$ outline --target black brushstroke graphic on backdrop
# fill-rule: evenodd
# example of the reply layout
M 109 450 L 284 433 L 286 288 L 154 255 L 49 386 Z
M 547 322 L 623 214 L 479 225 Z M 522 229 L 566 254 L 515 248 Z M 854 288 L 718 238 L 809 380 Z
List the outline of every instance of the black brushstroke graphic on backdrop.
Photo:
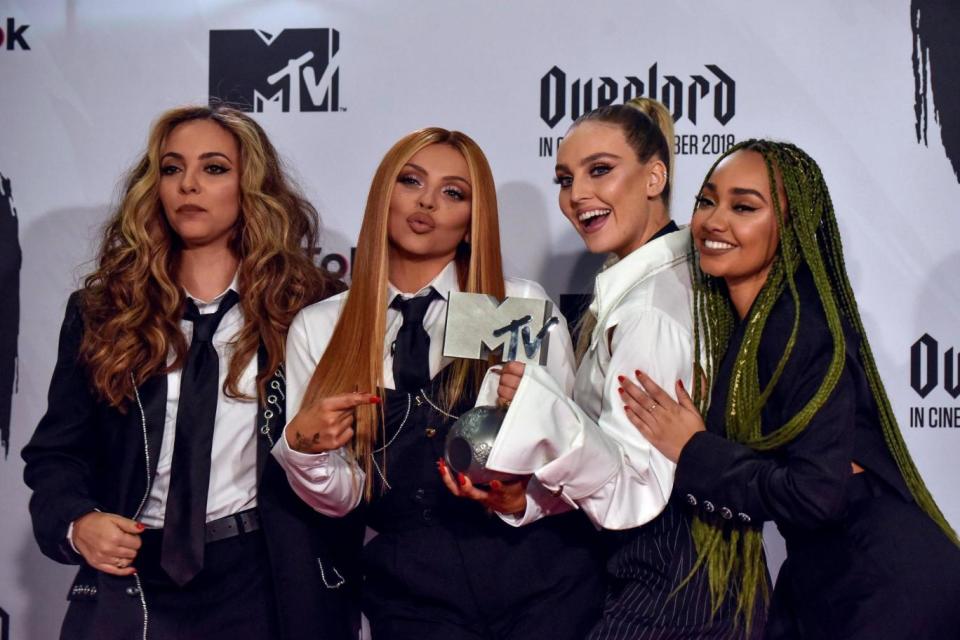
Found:
M 0 607 L 0 640 L 9 640 L 10 636 L 10 625 L 9 614 L 4 610 Z
M 929 114 L 927 104 L 933 102 L 934 118 L 940 125 L 942 142 L 955 174 L 960 182 L 960 87 L 960 37 L 960 10 L 956 5 L 956 0 L 912 0 L 910 13 L 913 36 L 913 65 L 915 84 L 916 139 L 926 145 Z
M 11 181 L 0 173 L 0 444 L 3 448 L 5 458 L 9 452 L 12 397 L 15 390 L 17 375 L 17 345 L 19 329 L 20 285 L 19 280 L 22 256 L 18 238 L 18 222 L 17 213 L 13 203 Z

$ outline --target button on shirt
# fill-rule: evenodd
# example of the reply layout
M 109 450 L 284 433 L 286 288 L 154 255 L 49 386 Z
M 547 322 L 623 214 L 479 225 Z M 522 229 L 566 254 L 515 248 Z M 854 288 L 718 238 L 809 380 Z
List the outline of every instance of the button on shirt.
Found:
M 281 437 L 273 449 L 273 454 L 284 469 L 293 490 L 308 504 L 319 512 L 332 516 L 342 516 L 356 507 L 362 496 L 365 476 L 344 449 L 318 454 L 301 453 L 290 448 L 285 437 Z M 286 355 L 286 386 L 288 415 L 292 418 L 299 409 L 311 377 L 327 346 L 349 291 L 305 307 L 296 317 L 289 328 Z M 450 292 L 460 291 L 455 264 L 451 261 L 428 285 L 413 294 L 403 293 L 391 284 L 388 288 L 387 301 L 391 300 L 398 294 L 408 297 L 426 295 L 432 287 L 443 297 L 432 302 L 425 315 L 423 325 L 430 337 L 429 367 L 432 378 L 454 360 L 442 356 L 445 327 L 447 298 Z M 553 307 L 561 322 L 552 329 L 546 369 L 555 377 L 560 388 L 571 392 L 574 380 L 574 361 L 569 333 L 559 310 Z M 386 326 L 383 357 L 383 379 L 385 388 L 394 389 L 392 344 L 402 324 L 402 314 L 389 307 L 386 311 Z M 512 278 L 504 280 L 506 296 L 549 299 L 542 287 L 533 281 Z M 477 400 L 478 405 L 496 403 L 496 383 L 489 374 Z
M 256 392 L 257 359 L 255 354 L 242 372 L 239 387 L 244 394 L 252 396 L 250 400 L 226 397 L 223 392 L 232 350 L 230 344 L 244 324 L 241 308 L 238 303 L 225 314 L 213 336 L 213 343 L 219 358 L 219 393 L 213 437 L 206 518 L 208 522 L 256 506 L 256 469 L 257 453 L 256 430 L 257 407 Z M 179 369 L 167 374 L 167 393 L 165 421 L 160 452 L 156 462 L 156 474 L 140 519 L 148 527 L 155 528 L 163 526 L 176 430 L 176 422 L 180 391 L 181 373 Z M 201 314 L 214 313 L 229 289 L 238 290 L 236 275 L 230 286 L 212 300 L 204 301 L 187 292 L 187 296 L 195 302 Z M 192 337 L 193 323 L 182 319 L 180 326 L 189 344 Z

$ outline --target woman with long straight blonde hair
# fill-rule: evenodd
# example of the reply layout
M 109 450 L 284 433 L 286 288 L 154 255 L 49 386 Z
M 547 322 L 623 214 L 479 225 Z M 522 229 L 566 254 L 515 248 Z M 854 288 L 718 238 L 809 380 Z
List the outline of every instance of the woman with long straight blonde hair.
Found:
M 337 564 L 347 573 L 336 544 L 346 523 L 324 518 L 298 502 L 269 452 L 283 425 L 283 362 L 287 328 L 299 309 L 340 290 L 310 259 L 319 223 L 317 213 L 292 184 L 264 130 L 248 114 L 223 106 L 195 106 L 168 110 L 153 124 L 145 152 L 127 177 L 118 207 L 106 225 L 96 267 L 68 302 L 46 412 L 24 452 L 26 481 L 33 491 L 30 510 L 41 551 L 58 562 L 81 565 L 69 593 L 70 604 L 62 629 L 62 638 L 236 638 L 298 640 L 354 638 L 355 619 L 344 592 L 327 588 L 323 567 Z
M 486 158 L 473 140 L 459 132 L 427 127 L 405 136 L 388 151 L 374 175 L 360 233 L 351 290 L 306 308 L 293 321 L 287 347 L 287 402 L 294 417 L 274 451 L 297 494 L 319 512 L 336 517 L 350 513 L 365 499 L 365 523 L 378 534 L 364 548 L 363 608 L 375 639 L 582 638 L 599 614 L 601 588 L 589 524 L 577 514 L 567 514 L 524 529 L 515 529 L 488 515 L 483 505 L 457 498 L 445 489 L 438 468 L 446 433 L 456 417 L 476 403 L 489 362 L 444 359 L 442 349 L 448 294 L 459 291 L 505 296 L 547 298 L 541 286 L 527 280 L 503 279 L 495 186 Z M 564 325 L 555 328 L 547 368 L 569 387 L 572 383 L 573 356 L 569 336 Z M 521 482 L 490 486 L 485 506 L 508 512 L 510 503 L 533 488 Z M 540 492 L 545 512 L 556 506 L 556 497 Z

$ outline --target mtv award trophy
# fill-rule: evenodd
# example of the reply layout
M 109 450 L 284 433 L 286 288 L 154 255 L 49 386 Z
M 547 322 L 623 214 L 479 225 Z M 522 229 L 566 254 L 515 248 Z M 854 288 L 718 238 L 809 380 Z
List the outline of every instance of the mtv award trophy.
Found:
M 486 360 L 495 350 L 502 348 L 503 362 L 516 361 L 546 365 L 549 346 L 550 329 L 560 321 L 553 314 L 553 306 L 550 301 L 525 298 L 507 298 L 500 304 L 492 295 L 451 292 L 448 302 L 443 356 Z M 495 479 L 508 480 L 513 477 L 486 468 L 486 464 L 505 416 L 507 409 L 493 406 L 478 406 L 462 414 L 451 428 L 445 442 L 445 457 L 448 466 L 456 472 L 463 473 L 475 484 L 486 484 Z

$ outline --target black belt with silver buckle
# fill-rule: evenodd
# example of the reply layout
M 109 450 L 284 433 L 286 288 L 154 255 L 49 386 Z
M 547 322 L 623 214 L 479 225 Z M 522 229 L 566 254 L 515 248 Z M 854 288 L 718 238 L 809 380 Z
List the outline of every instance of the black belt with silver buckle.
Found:
M 205 542 L 209 543 L 230 538 L 243 533 L 250 533 L 260 529 L 260 520 L 256 509 L 252 509 L 230 515 L 205 523 Z

